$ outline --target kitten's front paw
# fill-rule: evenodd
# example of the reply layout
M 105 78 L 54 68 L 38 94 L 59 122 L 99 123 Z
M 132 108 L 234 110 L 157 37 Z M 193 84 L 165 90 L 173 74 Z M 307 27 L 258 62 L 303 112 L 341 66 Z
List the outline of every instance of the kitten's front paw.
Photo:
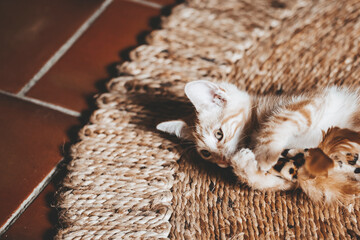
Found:
M 260 170 L 267 172 L 268 171 L 276 164 L 281 154 L 281 151 L 277 151 L 269 148 L 270 147 L 264 146 L 259 146 L 261 147 L 257 147 L 254 151 L 256 160 L 257 160 Z
M 256 162 L 254 153 L 249 149 L 247 148 L 243 148 L 234 155 L 231 159 L 231 165 L 235 168 L 241 168 L 243 169 L 250 164 L 251 165 L 255 167 L 256 165 L 257 167 L 257 162 Z

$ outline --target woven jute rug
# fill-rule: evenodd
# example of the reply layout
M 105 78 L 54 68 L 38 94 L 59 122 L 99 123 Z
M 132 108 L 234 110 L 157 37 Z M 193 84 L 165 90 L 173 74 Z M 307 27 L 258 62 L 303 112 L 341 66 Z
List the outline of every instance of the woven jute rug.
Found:
M 300 190 L 293 192 L 267 192 L 255 191 L 238 182 L 230 170 L 222 169 L 201 160 L 189 146 L 155 130 L 156 123 L 188 115 L 192 110 L 183 93 L 184 84 L 189 81 L 201 79 L 232 82 L 252 93 L 293 93 L 334 84 L 339 85 L 359 86 L 360 68 L 360 1 L 356 0 L 280 0 L 191 0 L 172 9 L 171 15 L 163 19 L 162 29 L 154 31 L 148 37 L 148 44 L 139 47 L 131 53 L 131 60 L 119 66 L 120 76 L 108 82 L 108 92 L 100 95 L 97 100 L 99 108 L 92 115 L 90 122 L 80 132 L 80 141 L 72 147 L 72 160 L 68 167 L 69 172 L 58 195 L 61 225 L 57 239 L 127 239 L 131 238 L 150 239 L 360 239 L 360 200 L 347 205 L 324 206 L 312 203 Z

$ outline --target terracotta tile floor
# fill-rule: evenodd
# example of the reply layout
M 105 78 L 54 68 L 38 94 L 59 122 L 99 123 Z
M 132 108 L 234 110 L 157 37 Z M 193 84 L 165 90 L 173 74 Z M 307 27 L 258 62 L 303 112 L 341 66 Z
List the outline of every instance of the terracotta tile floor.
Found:
M 86 122 L 88 115 L 93 109 L 93 95 L 104 90 L 105 82 L 116 75 L 115 66 L 127 58 L 127 52 L 143 42 L 143 36 L 158 24 L 160 15 L 164 12 L 165 6 L 174 5 L 176 0 L 35 0 L 30 2 L 25 0 L 13 0 L 0 2 L 0 133 L 0 239 L 50 239 L 56 234 L 57 220 L 57 213 L 53 206 L 55 192 L 64 175 L 64 167 L 68 159 L 67 155 L 69 147 L 76 139 L 77 132 Z

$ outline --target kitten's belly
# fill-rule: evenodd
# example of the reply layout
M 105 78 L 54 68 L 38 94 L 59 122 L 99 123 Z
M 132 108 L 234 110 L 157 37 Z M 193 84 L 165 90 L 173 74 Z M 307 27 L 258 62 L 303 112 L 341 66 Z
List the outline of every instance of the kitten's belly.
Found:
M 287 144 L 286 148 L 291 149 L 314 148 L 318 146 L 322 139 L 322 134 L 321 130 L 317 131 L 312 131 L 311 133 L 304 135 L 300 136 L 296 136 L 289 140 L 288 144 Z

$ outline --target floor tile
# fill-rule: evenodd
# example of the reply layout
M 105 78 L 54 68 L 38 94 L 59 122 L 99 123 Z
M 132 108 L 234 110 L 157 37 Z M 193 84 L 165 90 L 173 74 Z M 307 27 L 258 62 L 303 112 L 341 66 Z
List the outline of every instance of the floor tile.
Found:
M 55 227 L 57 223 L 57 214 L 56 209 L 51 207 L 54 201 L 53 199 L 56 188 L 55 184 L 52 181 L 41 193 L 34 201 L 16 221 L 0 238 L 2 240 L 6 239 L 7 240 L 34 240 L 49 239 L 53 239 L 56 232 Z
M 0 94 L 0 157 L 0 199 L 7 200 L 1 202 L 0 211 L 0 226 L 2 226 L 11 215 L 18 207 L 29 195 L 36 186 L 41 182 L 63 157 L 62 153 L 66 145 L 69 141 L 68 137 L 71 132 L 77 130 L 78 119 L 74 117 L 24 101 L 8 96 Z
M 149 30 L 150 18 L 160 15 L 160 10 L 136 3 L 125 1 L 114 1 L 97 20 L 59 61 L 28 93 L 29 96 L 79 111 L 89 108 L 89 102 L 91 102 L 93 94 L 103 90 L 104 82 L 108 80 L 111 76 L 115 76 L 115 66 L 120 62 L 120 57 L 130 48 L 138 45 L 138 37 L 145 30 Z
M 101 4 L 104 0 L 35 0 L 31 1 L 15 0 L 0 1 L 0 89 L 12 92 L 18 92 L 38 71 L 43 65 L 79 27 Z

